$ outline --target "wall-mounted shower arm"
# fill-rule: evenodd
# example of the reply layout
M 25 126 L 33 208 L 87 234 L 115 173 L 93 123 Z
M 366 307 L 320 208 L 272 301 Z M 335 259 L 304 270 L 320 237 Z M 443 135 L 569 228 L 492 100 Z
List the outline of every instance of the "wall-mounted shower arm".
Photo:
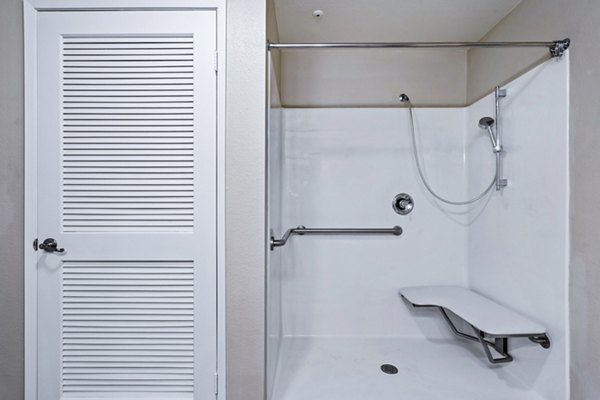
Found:
M 502 150 L 497 141 L 496 135 L 491 127 L 496 123 L 494 119 L 490 117 L 482 117 L 479 122 L 479 127 L 487 132 L 489 136 L 493 149 L 495 153 L 502 151 Z
M 397 236 L 401 235 L 403 231 L 400 226 L 395 226 L 391 228 L 307 228 L 303 226 L 299 226 L 295 228 L 288 229 L 284 234 L 281 239 L 277 239 L 273 236 L 271 236 L 270 243 L 271 251 L 276 247 L 284 246 L 292 235 L 317 235 L 321 234 L 334 235 L 370 235 L 389 234 Z
M 545 47 L 549 49 L 551 57 L 560 57 L 570 47 L 570 38 L 547 42 L 471 42 L 369 42 L 339 43 L 267 43 L 267 50 L 278 49 L 292 50 L 297 49 L 351 49 L 355 48 L 370 49 L 378 48 L 380 49 L 403 48 L 508 48 L 531 47 Z

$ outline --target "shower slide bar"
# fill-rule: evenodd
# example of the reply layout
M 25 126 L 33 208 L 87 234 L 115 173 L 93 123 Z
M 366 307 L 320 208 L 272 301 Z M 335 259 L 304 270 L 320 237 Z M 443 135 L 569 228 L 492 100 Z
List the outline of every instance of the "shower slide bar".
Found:
M 275 249 L 273 248 L 284 246 L 292 235 L 370 235 L 388 234 L 398 236 L 402 235 L 403 229 L 399 226 L 395 226 L 391 228 L 307 228 L 303 226 L 297 226 L 299 227 L 288 229 L 280 240 L 271 235 L 270 244 L 271 251 Z
M 360 48 L 367 49 L 416 48 L 508 48 L 531 47 L 548 47 L 551 57 L 560 57 L 570 47 L 570 39 L 566 38 L 562 40 L 548 41 L 498 42 L 372 42 L 336 43 L 277 43 L 267 42 L 267 50 L 278 49 L 288 50 L 305 49 L 351 49 Z

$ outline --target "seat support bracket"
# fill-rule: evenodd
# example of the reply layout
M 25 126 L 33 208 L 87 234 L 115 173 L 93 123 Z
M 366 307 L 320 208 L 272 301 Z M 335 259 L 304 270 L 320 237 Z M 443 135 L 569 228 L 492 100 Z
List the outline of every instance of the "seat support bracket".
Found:
M 480 343 L 488 360 L 492 364 L 498 364 L 512 362 L 513 358 L 508 352 L 508 338 L 513 337 L 526 337 L 531 341 L 540 345 L 546 349 L 550 347 L 550 339 L 546 334 L 540 335 L 508 335 L 496 336 L 487 334 L 466 321 L 476 334 L 474 335 L 469 334 L 459 330 L 449 316 L 446 309 L 442 307 L 436 306 L 433 307 L 439 309 L 450 328 L 453 333 L 458 337 Z M 498 353 L 501 357 L 496 357 L 492 354 L 491 349 Z M 423 306 L 412 305 L 416 307 L 425 307 Z

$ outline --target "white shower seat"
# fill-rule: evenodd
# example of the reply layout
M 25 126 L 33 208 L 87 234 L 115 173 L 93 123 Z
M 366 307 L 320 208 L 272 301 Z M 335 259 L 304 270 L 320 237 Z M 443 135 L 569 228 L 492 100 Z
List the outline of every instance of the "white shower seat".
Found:
M 526 337 L 545 348 L 551 346 L 545 327 L 530 319 L 471 290 L 456 286 L 423 286 L 421 287 L 411 287 L 400 289 L 400 295 L 415 307 L 433 307 L 439 309 L 455 334 L 463 338 L 478 341 L 482 344 L 490 363 L 511 362 L 512 358 L 508 353 L 507 339 L 511 337 Z M 446 310 L 450 311 L 465 321 L 474 329 L 476 337 L 459 331 L 448 316 Z M 502 357 L 494 359 L 488 347 L 495 349 Z M 488 338 L 494 340 L 492 343 Z

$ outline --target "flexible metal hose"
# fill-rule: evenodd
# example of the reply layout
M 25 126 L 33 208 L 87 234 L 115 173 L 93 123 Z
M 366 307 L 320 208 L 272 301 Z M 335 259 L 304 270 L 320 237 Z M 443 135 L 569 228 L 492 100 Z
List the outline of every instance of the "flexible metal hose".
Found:
M 425 187 L 436 199 L 447 204 L 454 205 L 468 205 L 476 202 L 480 200 L 484 197 L 491 191 L 495 184 L 495 173 L 492 180 L 485 190 L 480 194 L 471 199 L 463 201 L 455 201 L 446 199 L 435 192 L 428 183 L 422 169 L 417 146 L 413 112 L 413 107 L 409 99 L 404 101 L 407 103 L 410 117 L 410 122 L 413 152 L 419 176 Z

